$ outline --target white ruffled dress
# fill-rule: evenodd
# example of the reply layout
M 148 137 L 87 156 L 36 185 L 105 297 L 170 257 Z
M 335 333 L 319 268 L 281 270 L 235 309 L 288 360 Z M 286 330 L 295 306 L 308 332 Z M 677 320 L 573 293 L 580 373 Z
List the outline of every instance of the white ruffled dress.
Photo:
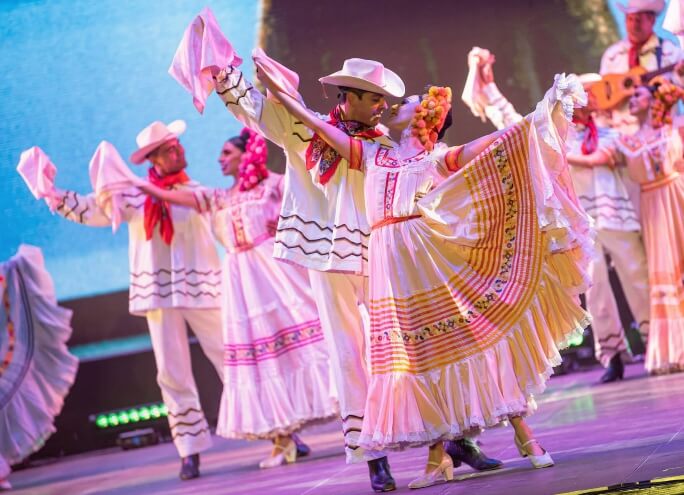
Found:
M 74 381 L 78 366 L 78 359 L 68 352 L 66 343 L 71 335 L 71 311 L 57 305 L 53 284 L 50 276 L 45 269 L 42 253 L 38 247 L 22 245 L 15 256 L 0 265 L 0 297 L 2 301 L 0 308 L 0 480 L 9 474 L 9 465 L 19 463 L 32 453 L 41 448 L 49 436 L 55 432 L 54 419 L 61 411 L 65 397 Z
M 224 347 L 224 385 L 216 434 L 229 438 L 265 439 L 293 433 L 305 425 L 329 419 L 337 414 L 336 401 L 331 387 L 329 361 L 315 303 L 312 297 L 307 270 L 295 265 L 281 262 L 273 258 L 275 228 L 282 199 L 282 175 L 272 173 L 252 190 L 239 191 L 237 187 L 227 190 L 204 190 L 196 193 L 199 210 L 212 212 L 212 230 L 227 252 L 223 260 L 222 311 Z
M 475 160 L 433 188 L 436 178 L 453 170 L 458 149 L 421 154 L 402 160 L 395 151 L 372 143 L 352 146 L 352 169 L 357 165 L 366 173 L 366 210 L 372 227 L 369 256 L 370 286 L 370 357 L 372 373 L 359 444 L 370 449 L 399 449 L 462 436 L 470 430 L 496 425 L 511 415 L 525 415 L 534 409 L 533 395 L 542 391 L 553 367 L 560 363 L 559 349 L 589 324 L 589 316 L 580 306 L 577 295 L 586 288 L 586 267 L 591 255 L 590 221 L 575 198 L 562 151 L 564 134 L 573 102 L 584 94 L 574 78 L 558 77 L 555 85 L 532 115 L 509 129 Z

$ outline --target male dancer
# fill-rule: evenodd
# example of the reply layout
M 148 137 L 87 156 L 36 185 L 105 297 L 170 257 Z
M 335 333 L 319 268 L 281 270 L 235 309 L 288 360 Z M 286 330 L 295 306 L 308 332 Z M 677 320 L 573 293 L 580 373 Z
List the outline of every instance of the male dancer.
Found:
M 223 350 L 220 304 L 221 270 L 208 217 L 191 208 L 170 205 L 151 198 L 134 186 L 119 194 L 120 215 L 128 223 L 130 276 L 129 309 L 132 314 L 146 317 L 158 372 L 157 379 L 168 414 L 172 437 L 182 461 L 179 477 L 184 480 L 199 477 L 199 453 L 212 445 L 211 435 L 201 407 L 192 371 L 186 325 L 190 325 L 205 353 L 221 377 L 223 368 Z M 175 121 L 167 125 L 156 120 L 137 135 L 138 148 L 129 159 L 137 165 L 149 160 L 148 180 L 159 187 L 196 189 L 200 184 L 191 180 L 185 171 L 187 165 L 184 149 L 177 137 L 185 131 L 184 121 Z M 58 213 L 69 220 L 89 226 L 107 226 L 112 224 L 112 212 L 99 207 L 93 193 L 86 196 L 70 191 L 55 190 L 49 201 Z

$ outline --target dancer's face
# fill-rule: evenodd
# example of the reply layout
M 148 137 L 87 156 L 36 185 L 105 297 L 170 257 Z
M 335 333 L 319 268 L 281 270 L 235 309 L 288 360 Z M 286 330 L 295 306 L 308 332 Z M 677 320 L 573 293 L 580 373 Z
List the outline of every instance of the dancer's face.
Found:
M 224 176 L 235 176 L 237 175 L 240 162 L 243 152 L 228 140 L 224 144 L 218 159 L 222 172 Z
M 149 159 L 153 164 L 158 173 L 162 176 L 164 176 L 179 172 L 184 169 L 187 165 L 184 148 L 176 137 L 163 143 L 154 151 L 149 155 Z
M 644 113 L 648 111 L 652 98 L 650 91 L 646 88 L 642 86 L 638 86 L 633 95 L 629 98 L 629 110 L 632 115 L 639 115 Z
M 345 108 L 345 118 L 351 120 L 355 120 L 370 126 L 374 126 L 379 123 L 383 113 L 388 107 L 385 96 L 377 93 L 369 92 L 364 92 L 359 95 L 349 91 L 346 96 Z
M 420 103 L 420 97 L 417 95 L 413 95 L 403 99 L 400 103 L 394 105 L 390 108 L 389 117 L 387 121 L 387 125 L 391 130 L 400 131 L 404 129 L 409 125 L 417 107 Z
M 626 20 L 625 20 L 627 35 L 629 41 L 634 44 L 641 44 L 647 41 L 653 33 L 654 24 L 656 17 L 654 12 L 638 12 L 636 13 L 626 14 Z

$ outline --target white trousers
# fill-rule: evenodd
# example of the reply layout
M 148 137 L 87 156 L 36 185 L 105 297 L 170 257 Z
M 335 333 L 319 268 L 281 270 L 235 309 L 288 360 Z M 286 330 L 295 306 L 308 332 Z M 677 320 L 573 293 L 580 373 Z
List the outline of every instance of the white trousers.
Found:
M 322 272 L 310 270 L 310 281 L 322 328 L 329 350 L 332 372 L 338 393 L 348 463 L 366 461 L 387 456 L 383 451 L 366 451 L 357 445 L 362 425 L 369 379 L 366 357 L 366 336 L 360 304 L 367 306 L 368 278 L 364 276 L 344 273 Z
M 150 311 L 146 313 L 157 369 L 157 379 L 164 403 L 168 409 L 168 417 L 173 441 L 181 457 L 186 457 L 210 448 L 212 444 L 210 431 L 201 407 L 198 393 L 192 370 L 189 344 L 186 326 L 186 321 L 196 336 L 204 353 L 215 367 L 222 382 L 223 368 L 223 346 L 221 313 L 220 309 L 192 309 L 164 308 Z
M 605 252 L 611 257 L 631 311 L 639 327 L 642 338 L 646 338 L 648 332 L 649 316 L 649 290 L 647 264 L 641 234 L 637 232 L 626 232 L 610 230 L 597 230 L 595 257 L 590 266 L 589 271 L 593 285 L 586 293 L 587 307 L 593 318 L 592 325 L 595 341 L 595 355 L 604 367 L 608 366 L 610 359 L 618 353 L 627 353 L 626 340 L 617 305 L 609 280 L 608 267 L 605 258 Z

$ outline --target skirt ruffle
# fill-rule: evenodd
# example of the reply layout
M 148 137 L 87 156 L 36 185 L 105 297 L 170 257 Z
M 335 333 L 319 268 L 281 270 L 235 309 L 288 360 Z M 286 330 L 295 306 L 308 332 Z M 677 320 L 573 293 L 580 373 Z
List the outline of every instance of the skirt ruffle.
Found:
M 52 281 L 44 266 L 42 255 L 39 249 L 31 246 L 21 246 L 17 255 L 2 266 L 0 273 L 7 279 L 3 298 L 5 303 L 0 310 L 0 323 L 2 331 L 0 343 L 0 351 L 6 355 L 9 336 L 7 331 L 8 314 L 13 325 L 16 338 L 11 360 L 0 377 L 0 451 L 9 464 L 19 463 L 29 455 L 41 448 L 49 436 L 55 431 L 54 419 L 61 411 L 65 397 L 74 381 L 78 365 L 78 359 L 68 352 L 66 343 L 71 335 L 71 311 L 57 305 Z
M 269 439 L 279 435 L 289 435 L 306 425 L 334 418 L 338 415 L 337 402 L 330 387 L 331 379 L 328 355 L 309 281 L 307 269 L 273 260 L 273 240 L 271 239 L 250 250 L 236 254 L 228 254 L 224 260 L 223 325 L 225 347 L 224 354 L 224 389 L 221 400 L 217 430 L 217 434 L 228 438 Z
M 527 415 L 535 410 L 534 395 L 543 392 L 547 380 L 561 360 L 559 350 L 565 347 L 590 324 L 590 318 L 580 307 L 569 299 L 556 273 L 549 267 L 544 274 L 537 294 L 527 311 L 506 337 L 490 348 L 467 359 L 422 374 L 388 373 L 373 376 L 370 382 L 363 429 L 359 442 L 364 448 L 397 450 L 409 447 L 431 444 L 437 441 L 462 437 L 470 431 L 497 425 L 512 416 Z

